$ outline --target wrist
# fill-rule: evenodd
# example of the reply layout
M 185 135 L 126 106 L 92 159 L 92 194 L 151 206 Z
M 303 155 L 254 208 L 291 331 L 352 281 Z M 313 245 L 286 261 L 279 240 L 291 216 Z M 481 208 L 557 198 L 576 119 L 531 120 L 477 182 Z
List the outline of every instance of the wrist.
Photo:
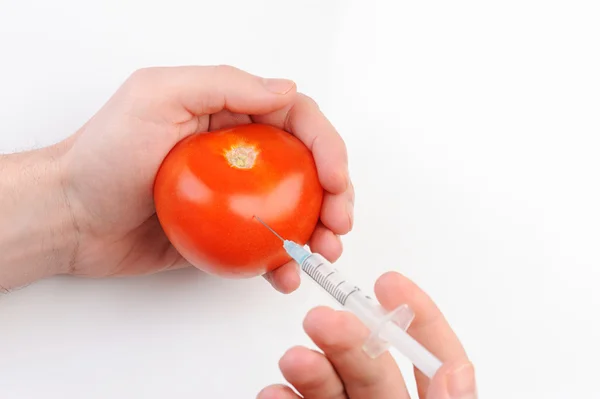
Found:
M 10 290 L 53 275 L 69 273 L 73 265 L 78 245 L 78 235 L 76 226 L 64 188 L 64 179 L 62 161 L 64 146 L 58 145 L 38 150 L 4 156 L 0 158 L 0 290 Z

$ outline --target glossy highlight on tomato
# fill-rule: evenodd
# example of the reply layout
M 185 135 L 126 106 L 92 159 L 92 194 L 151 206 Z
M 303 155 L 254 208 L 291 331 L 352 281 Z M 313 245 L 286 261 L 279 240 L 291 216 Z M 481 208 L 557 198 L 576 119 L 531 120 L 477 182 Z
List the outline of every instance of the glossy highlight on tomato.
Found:
M 179 142 L 165 158 L 157 174 L 154 186 L 154 197 L 157 216 L 164 231 L 171 243 L 188 262 L 207 273 L 224 277 L 237 278 L 258 276 L 285 264 L 290 258 L 283 249 L 281 241 L 256 220 L 255 214 L 285 238 L 304 244 L 308 241 L 319 219 L 323 195 L 312 153 L 300 140 L 288 132 L 264 124 L 248 124 L 225 129 L 191 135 Z

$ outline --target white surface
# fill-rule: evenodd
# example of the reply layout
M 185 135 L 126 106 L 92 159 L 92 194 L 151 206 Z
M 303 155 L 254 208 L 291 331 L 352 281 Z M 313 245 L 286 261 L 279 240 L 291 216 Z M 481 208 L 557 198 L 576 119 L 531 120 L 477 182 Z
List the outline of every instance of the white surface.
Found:
M 347 141 L 357 194 L 355 230 L 346 240 L 340 267 L 367 290 L 385 270 L 397 269 L 414 279 L 435 298 L 460 336 L 477 366 L 482 399 L 594 397 L 599 344 L 600 218 L 599 144 L 600 124 L 600 14 L 594 1 L 413 2 L 381 1 L 261 1 L 245 2 L 185 0 L 84 2 L 63 0 L 23 2 L 0 0 L 0 150 L 9 151 L 44 145 L 66 137 L 89 118 L 134 68 L 153 65 L 228 63 L 265 76 L 287 76 L 296 80 L 301 90 L 315 97 Z M 266 384 L 282 381 L 276 365 L 280 355 L 291 345 L 309 343 L 301 329 L 302 316 L 314 305 L 332 303 L 306 281 L 300 291 L 286 298 L 270 290 L 263 280 L 219 281 L 188 270 L 142 278 L 98 281 L 55 278 L 0 298 L 0 397 L 5 398 L 251 398 Z

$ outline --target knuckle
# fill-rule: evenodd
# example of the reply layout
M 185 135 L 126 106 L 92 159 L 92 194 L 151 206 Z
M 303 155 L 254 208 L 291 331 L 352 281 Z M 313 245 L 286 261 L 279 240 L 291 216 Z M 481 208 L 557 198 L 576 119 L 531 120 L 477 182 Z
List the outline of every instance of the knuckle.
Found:
M 157 68 L 153 67 L 149 67 L 145 68 L 142 68 L 138 69 L 132 73 L 129 80 L 134 82 L 143 81 L 147 80 L 152 75 L 155 73 Z
M 147 89 L 150 85 L 156 84 L 157 80 L 157 76 L 160 72 L 160 68 L 156 67 L 150 67 L 138 69 L 131 74 L 124 85 L 126 90 L 130 94 L 136 94 L 142 92 Z
M 213 70 L 214 76 L 219 77 L 229 77 L 233 75 L 238 74 L 241 70 L 233 66 L 226 64 L 225 64 L 214 65 Z
M 320 107 L 318 103 L 311 97 L 303 93 L 298 93 L 299 98 L 302 103 L 304 103 L 305 106 L 313 108 L 320 110 Z

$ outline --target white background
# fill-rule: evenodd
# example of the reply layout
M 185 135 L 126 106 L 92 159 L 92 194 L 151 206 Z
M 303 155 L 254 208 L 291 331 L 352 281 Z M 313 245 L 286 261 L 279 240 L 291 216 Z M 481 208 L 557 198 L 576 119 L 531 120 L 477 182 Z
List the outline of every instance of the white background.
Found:
M 345 252 L 339 264 L 347 276 L 369 289 L 380 274 L 393 268 L 411 277 L 436 300 L 462 339 L 477 368 L 481 398 L 573 398 L 594 396 L 599 346 L 600 210 L 600 139 L 600 14 L 594 1 L 411 2 L 397 1 L 185 1 L 24 1 L 0 0 L 0 150 L 7 152 L 42 146 L 65 138 L 86 121 L 133 70 L 150 65 L 231 64 L 260 75 L 293 78 L 302 90 L 316 99 L 347 141 L 357 194 L 355 230 L 345 239 Z M 252 398 L 265 385 L 282 381 L 276 362 L 288 347 L 310 343 L 301 329 L 302 316 L 315 304 L 334 304 L 306 280 L 299 292 L 285 297 L 271 290 L 262 279 L 238 281 L 219 280 L 188 270 L 147 277 L 97 281 L 57 277 L 0 297 L 0 398 Z

